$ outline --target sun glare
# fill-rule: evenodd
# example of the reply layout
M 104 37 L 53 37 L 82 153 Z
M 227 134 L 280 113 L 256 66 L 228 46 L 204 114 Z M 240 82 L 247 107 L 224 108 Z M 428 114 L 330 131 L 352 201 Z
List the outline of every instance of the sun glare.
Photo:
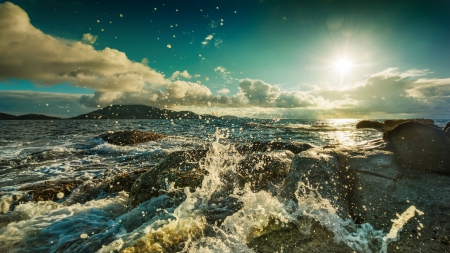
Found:
M 342 59 L 338 59 L 334 64 L 334 66 L 338 72 L 339 71 L 342 74 L 349 72 L 353 68 L 353 64 L 352 61 L 346 58 L 340 58 Z

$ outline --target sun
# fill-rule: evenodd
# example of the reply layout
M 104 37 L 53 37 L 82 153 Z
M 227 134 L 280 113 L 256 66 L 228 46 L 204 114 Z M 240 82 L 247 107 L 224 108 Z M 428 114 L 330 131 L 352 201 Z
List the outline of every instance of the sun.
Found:
M 344 74 L 352 70 L 353 66 L 353 64 L 351 60 L 347 58 L 341 58 L 337 60 L 336 60 L 334 64 L 334 66 L 336 69 L 336 70 L 342 74 Z

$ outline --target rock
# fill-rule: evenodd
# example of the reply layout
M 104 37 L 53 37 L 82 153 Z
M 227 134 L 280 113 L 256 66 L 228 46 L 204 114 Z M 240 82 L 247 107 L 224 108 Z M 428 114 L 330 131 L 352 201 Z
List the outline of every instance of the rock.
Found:
M 302 182 L 315 188 L 317 188 L 322 197 L 329 200 L 334 207 L 339 210 L 343 218 L 348 218 L 350 214 L 347 200 L 349 196 L 350 186 L 347 180 L 344 169 L 341 167 L 336 153 L 332 150 L 311 149 L 300 153 L 295 156 L 292 162 L 290 173 L 282 190 L 281 196 L 290 199 L 295 199 L 294 194 L 297 190 L 299 182 Z
M 449 122 L 445 125 L 444 130 L 445 131 L 449 133 L 450 133 L 450 122 Z
M 44 183 L 40 183 L 18 189 L 21 191 L 27 192 L 29 196 L 31 201 L 57 201 L 66 197 L 72 192 L 72 190 L 82 183 L 82 181 L 78 180 L 67 181 L 63 180 L 64 181 L 45 181 Z
M 395 211 L 400 213 L 407 208 L 413 205 L 425 214 L 418 215 L 405 224 L 400 234 L 400 240 L 389 245 L 388 252 L 395 252 L 399 248 L 401 252 L 449 252 L 450 246 L 443 244 L 444 237 L 450 235 L 450 177 L 432 173 L 426 173 L 419 171 L 405 170 L 402 179 L 395 182 L 395 188 L 393 192 L 388 192 L 391 196 L 392 201 L 386 201 L 384 204 L 386 211 L 390 206 L 393 210 L 388 215 L 395 215 Z
M 237 171 L 241 188 L 246 183 L 251 183 L 252 190 L 256 190 L 267 189 L 269 184 L 279 184 L 289 175 L 291 164 L 294 154 L 290 151 L 285 150 L 281 151 L 276 151 L 250 154 L 238 164 Z
M 141 169 L 128 173 L 122 173 L 116 176 L 110 180 L 105 181 L 105 185 L 103 188 L 104 191 L 110 193 L 116 193 L 121 191 L 130 192 L 132 186 L 137 179 L 144 173 L 148 171 L 148 169 Z
M 434 120 L 430 119 L 399 119 L 395 120 L 385 120 L 384 123 L 384 131 L 388 131 L 392 129 L 398 125 L 407 122 L 413 122 L 420 123 L 428 125 L 434 125 Z
M 364 128 L 382 129 L 384 125 L 382 122 L 376 121 L 364 120 L 357 123 L 356 126 L 357 129 Z
M 398 158 L 402 166 L 416 170 L 441 173 L 450 174 L 450 135 L 439 128 L 414 122 L 406 122 L 385 133 L 384 138 L 388 143 L 387 145 L 387 149 L 392 150 Z
M 204 176 L 207 172 L 200 169 L 199 163 L 202 158 L 206 157 L 207 150 L 192 150 L 188 151 L 175 151 L 168 155 L 163 161 L 140 176 L 133 185 L 131 189 L 128 205 L 134 207 L 154 197 L 166 192 L 171 185 L 176 188 L 190 187 L 192 189 L 199 187 L 203 180 Z
M 301 233 L 295 224 L 290 224 L 277 230 L 265 234 L 249 241 L 248 246 L 258 253 L 287 252 L 297 252 L 320 253 L 324 252 L 345 253 L 356 252 L 342 242 L 336 243 L 334 240 L 334 234 L 316 221 L 311 221 L 310 233 Z
M 345 167 L 348 176 L 351 180 L 351 192 L 348 199 L 351 210 L 350 212 L 357 223 L 369 222 L 374 228 L 379 229 L 385 227 L 390 227 L 392 219 L 396 218 L 395 213 L 400 213 L 405 210 L 397 210 L 396 208 L 385 204 L 392 201 L 392 194 L 395 189 L 395 181 L 399 180 L 402 176 L 402 171 L 396 165 L 394 161 L 395 157 L 393 153 L 387 151 L 377 150 L 375 151 L 366 151 L 355 153 L 347 153 L 340 157 L 341 166 Z
M 299 142 L 276 142 L 270 141 L 262 142 L 264 141 L 260 141 L 249 144 L 241 145 L 237 146 L 237 150 L 240 154 L 245 155 L 252 153 L 259 152 L 266 152 L 276 150 L 288 150 L 295 154 L 296 154 L 314 147 L 311 144 Z
M 165 137 L 164 135 L 152 132 L 146 132 L 135 130 L 131 130 L 129 131 L 113 132 L 109 132 L 100 136 L 102 138 L 107 142 L 111 144 L 122 146 L 131 145 L 152 141 L 155 141 L 161 139 Z
M 412 170 L 398 165 L 396 153 L 390 151 L 370 148 L 365 150 L 358 147 L 347 149 L 311 149 L 296 155 L 293 160 L 290 173 L 280 195 L 295 201 L 294 193 L 297 189 L 299 182 L 314 186 L 321 197 L 329 200 L 342 219 L 352 218 L 356 224 L 368 223 L 376 229 L 386 235 L 395 227 L 399 228 L 399 241 L 390 243 L 387 252 L 449 252 L 450 216 L 450 176 L 433 173 L 428 173 L 424 170 Z M 248 244 L 258 252 L 272 252 L 282 247 L 288 251 L 300 249 L 310 252 L 318 252 L 313 248 L 323 241 L 320 247 L 325 251 L 337 246 L 327 239 L 333 235 L 324 228 L 317 227 L 317 221 L 313 221 L 312 236 L 298 234 L 298 228 L 291 229 L 295 234 L 286 228 L 269 227 L 267 233 L 263 231 Z M 408 121 L 395 129 L 410 125 L 426 128 L 421 134 L 427 136 L 428 131 L 443 131 L 434 127 Z M 370 247 L 373 252 L 378 252 L 381 248 L 381 244 L 376 243 L 375 236 Z M 338 252 L 353 252 L 348 247 L 342 245 Z M 299 194 L 309 194 L 310 192 L 304 191 Z M 322 208 L 327 208 L 325 204 Z

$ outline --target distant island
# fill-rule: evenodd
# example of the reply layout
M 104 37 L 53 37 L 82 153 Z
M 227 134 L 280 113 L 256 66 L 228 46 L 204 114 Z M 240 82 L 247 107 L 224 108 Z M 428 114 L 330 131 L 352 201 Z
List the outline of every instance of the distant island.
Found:
M 0 120 L 59 120 L 63 118 L 49 116 L 45 115 L 37 114 L 28 114 L 17 116 L 4 113 L 0 113 Z
M 154 107 L 143 105 L 112 105 L 84 114 L 68 119 L 239 119 L 235 116 L 227 115 L 222 117 L 206 114 L 200 115 L 190 111 L 174 111 L 166 109 L 161 109 Z M 17 116 L 4 113 L 0 113 L 0 120 L 59 120 L 63 118 L 54 117 L 38 114 L 29 114 Z

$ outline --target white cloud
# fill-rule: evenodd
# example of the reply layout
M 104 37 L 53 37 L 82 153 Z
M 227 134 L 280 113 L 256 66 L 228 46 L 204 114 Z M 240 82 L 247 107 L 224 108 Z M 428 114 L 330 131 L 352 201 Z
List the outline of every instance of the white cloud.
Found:
M 217 92 L 220 94 L 226 94 L 230 93 L 230 90 L 226 88 L 222 88 L 224 89 L 221 89 Z
M 211 35 L 206 36 L 204 41 L 200 43 L 204 46 L 206 46 L 208 43 L 209 45 L 209 43 L 213 38 L 214 37 L 213 34 L 209 34 Z
M 188 79 L 192 78 L 191 77 L 191 75 L 186 71 L 188 70 L 185 70 L 181 72 L 179 71 L 175 71 L 172 75 L 170 79 L 172 80 L 179 79 L 181 77 Z
M 306 107 L 318 105 L 318 101 L 322 99 L 305 92 L 296 91 L 294 92 L 282 91 L 279 87 L 271 85 L 259 80 L 243 79 L 239 85 L 240 90 L 244 94 L 248 101 L 249 105 L 265 107 Z
M 98 38 L 98 36 L 90 34 L 91 33 L 85 33 L 87 34 L 83 34 L 82 41 L 89 44 L 94 44 Z
M 90 45 L 78 42 L 68 45 L 46 34 L 32 26 L 26 12 L 12 3 L 7 2 L 0 5 L 0 80 L 15 79 L 25 79 L 42 86 L 51 86 L 56 84 L 67 83 L 77 86 L 85 87 L 103 92 L 120 90 L 132 92 L 140 91 L 145 85 L 165 85 L 167 82 L 162 74 L 140 63 L 130 61 L 125 54 L 115 49 L 107 48 L 100 50 L 96 50 Z

